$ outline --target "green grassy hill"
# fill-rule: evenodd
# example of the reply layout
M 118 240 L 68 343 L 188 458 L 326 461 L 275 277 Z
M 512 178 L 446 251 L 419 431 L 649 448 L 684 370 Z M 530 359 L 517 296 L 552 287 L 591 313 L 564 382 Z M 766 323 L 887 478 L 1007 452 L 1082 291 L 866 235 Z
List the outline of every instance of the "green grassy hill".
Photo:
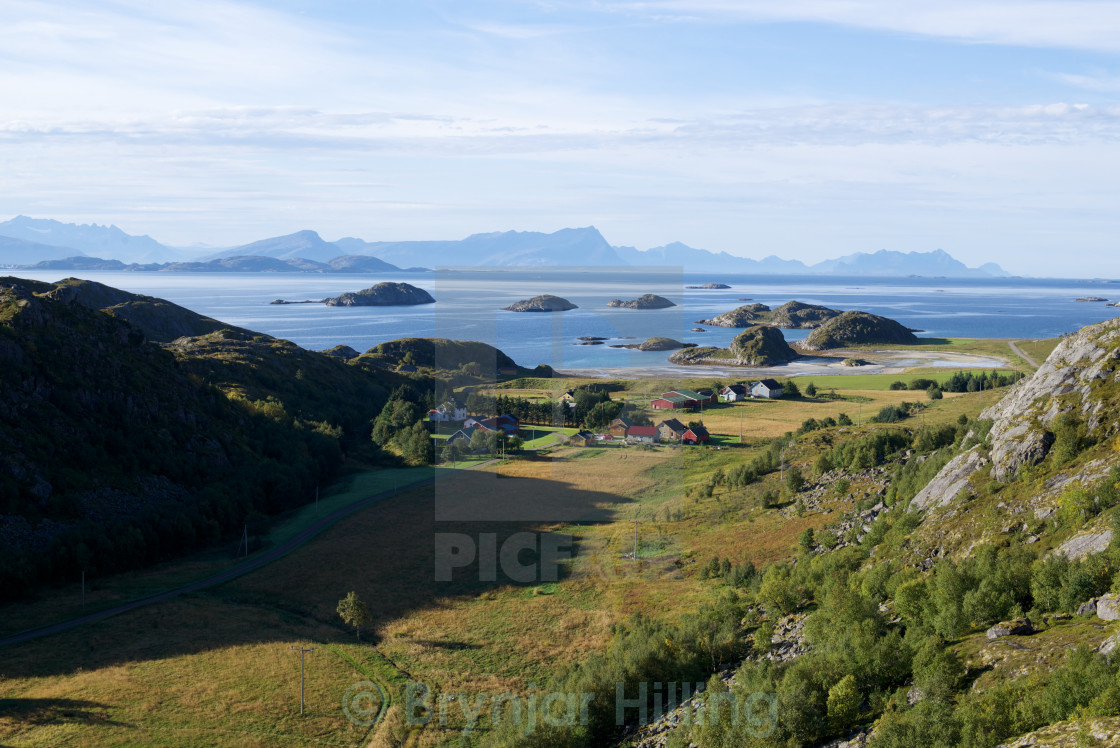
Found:
M 153 342 L 184 331 L 204 332 L 220 324 L 161 301 L 71 279 L 56 285 L 10 278 L 0 281 L 0 410 L 4 417 L 0 424 L 0 595 L 11 597 L 27 593 L 43 582 L 74 578 L 81 570 L 100 573 L 145 565 L 224 538 L 239 530 L 248 518 L 271 514 L 308 501 L 318 484 L 333 474 L 350 445 L 367 443 L 369 424 L 397 382 L 393 374 L 372 375 L 333 358 L 301 349 L 288 342 L 235 329 L 218 329 L 163 345 Z

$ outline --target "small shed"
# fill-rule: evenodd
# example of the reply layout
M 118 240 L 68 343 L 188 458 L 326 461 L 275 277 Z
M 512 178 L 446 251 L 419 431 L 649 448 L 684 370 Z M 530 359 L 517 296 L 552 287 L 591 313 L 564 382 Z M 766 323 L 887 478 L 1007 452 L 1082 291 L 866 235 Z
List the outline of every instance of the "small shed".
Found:
M 576 433 L 570 437 L 569 444 L 572 446 L 577 446 L 581 447 L 592 446 L 596 445 L 596 440 L 595 436 L 592 432 L 584 430 Z
M 681 440 L 683 444 L 698 444 L 708 442 L 710 438 L 709 432 L 702 426 L 689 427 L 682 435 Z

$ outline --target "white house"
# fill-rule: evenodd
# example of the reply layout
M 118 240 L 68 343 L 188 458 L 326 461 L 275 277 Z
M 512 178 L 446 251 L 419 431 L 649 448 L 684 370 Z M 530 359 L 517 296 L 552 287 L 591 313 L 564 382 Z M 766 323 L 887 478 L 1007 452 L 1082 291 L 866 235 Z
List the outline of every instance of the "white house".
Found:
M 723 387 L 720 393 L 720 398 L 725 402 L 734 402 L 747 399 L 749 395 L 747 387 L 740 383 Z
M 436 422 L 461 422 L 467 419 L 467 409 L 454 403 L 449 401 L 442 404 L 436 409 L 429 411 L 429 420 Z
M 752 383 L 750 392 L 752 397 L 761 398 L 776 399 L 782 397 L 782 389 L 780 384 L 776 381 L 772 379 L 766 379 Z

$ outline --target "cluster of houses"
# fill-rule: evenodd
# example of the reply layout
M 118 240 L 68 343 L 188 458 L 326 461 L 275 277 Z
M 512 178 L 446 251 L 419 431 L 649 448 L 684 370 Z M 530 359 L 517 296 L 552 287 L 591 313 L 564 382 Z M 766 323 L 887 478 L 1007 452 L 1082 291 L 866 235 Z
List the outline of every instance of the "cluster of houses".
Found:
M 723 387 L 719 395 L 724 402 L 734 402 L 751 398 L 776 399 L 782 396 L 782 386 L 774 379 L 764 379 L 747 384 L 742 382 Z
M 655 426 L 632 426 L 625 418 L 619 417 L 611 422 L 607 432 L 597 434 L 590 431 L 581 431 L 570 437 L 569 444 L 573 446 L 590 446 L 620 444 L 646 444 L 669 443 L 695 444 L 706 443 L 711 436 L 703 426 L 688 427 L 675 418 L 662 421 Z
M 706 390 L 696 391 L 685 389 L 678 389 L 663 393 L 660 397 L 651 400 L 651 408 L 658 410 L 684 409 L 689 410 L 701 409 L 707 404 L 717 403 L 717 394 Z M 782 387 L 775 379 L 765 379 L 747 384 L 742 382 L 723 387 L 718 394 L 718 399 L 728 403 L 753 398 L 775 399 L 782 397 Z
M 509 414 L 493 417 L 472 417 L 467 414 L 467 409 L 454 403 L 448 402 L 428 412 L 429 422 L 433 424 L 446 423 L 453 423 L 460 424 L 460 428 L 447 438 L 447 443 L 463 440 L 468 444 L 474 431 L 479 430 L 487 432 L 499 432 L 508 437 L 518 435 L 520 428 L 520 421 L 516 416 Z

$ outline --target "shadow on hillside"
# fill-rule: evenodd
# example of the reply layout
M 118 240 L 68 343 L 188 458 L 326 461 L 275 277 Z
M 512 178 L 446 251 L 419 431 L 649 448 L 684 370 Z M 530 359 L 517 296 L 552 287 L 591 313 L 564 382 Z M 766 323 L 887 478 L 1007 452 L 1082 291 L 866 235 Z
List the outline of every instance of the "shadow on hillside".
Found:
M 126 724 L 110 720 L 107 716 L 108 705 L 92 701 L 61 698 L 0 698 L 0 719 L 4 718 L 25 724 L 65 724 L 70 723 L 86 725 L 119 726 Z
M 250 574 L 210 590 L 147 606 L 109 619 L 0 650 L 0 672 L 7 678 L 64 674 L 131 662 L 171 658 L 240 645 L 291 641 L 354 642 L 354 632 L 337 617 L 337 602 L 353 589 L 367 603 L 374 621 L 362 627 L 363 641 L 382 624 L 420 612 L 445 608 L 452 599 L 474 599 L 506 586 L 534 587 L 564 579 L 571 573 L 572 563 L 563 559 L 581 554 L 579 543 L 555 528 L 602 522 L 624 515 L 633 501 L 608 492 L 580 490 L 561 478 L 579 465 L 556 465 L 551 479 L 503 479 L 487 472 L 461 471 L 379 503 L 331 527 L 301 549 Z M 489 642 L 446 631 L 434 636 L 420 626 L 407 635 L 436 648 L 455 651 L 488 646 Z M 559 549 L 560 564 L 539 564 L 541 542 Z M 437 546 L 450 579 L 437 581 Z M 616 564 L 618 560 L 600 552 L 596 556 Z

